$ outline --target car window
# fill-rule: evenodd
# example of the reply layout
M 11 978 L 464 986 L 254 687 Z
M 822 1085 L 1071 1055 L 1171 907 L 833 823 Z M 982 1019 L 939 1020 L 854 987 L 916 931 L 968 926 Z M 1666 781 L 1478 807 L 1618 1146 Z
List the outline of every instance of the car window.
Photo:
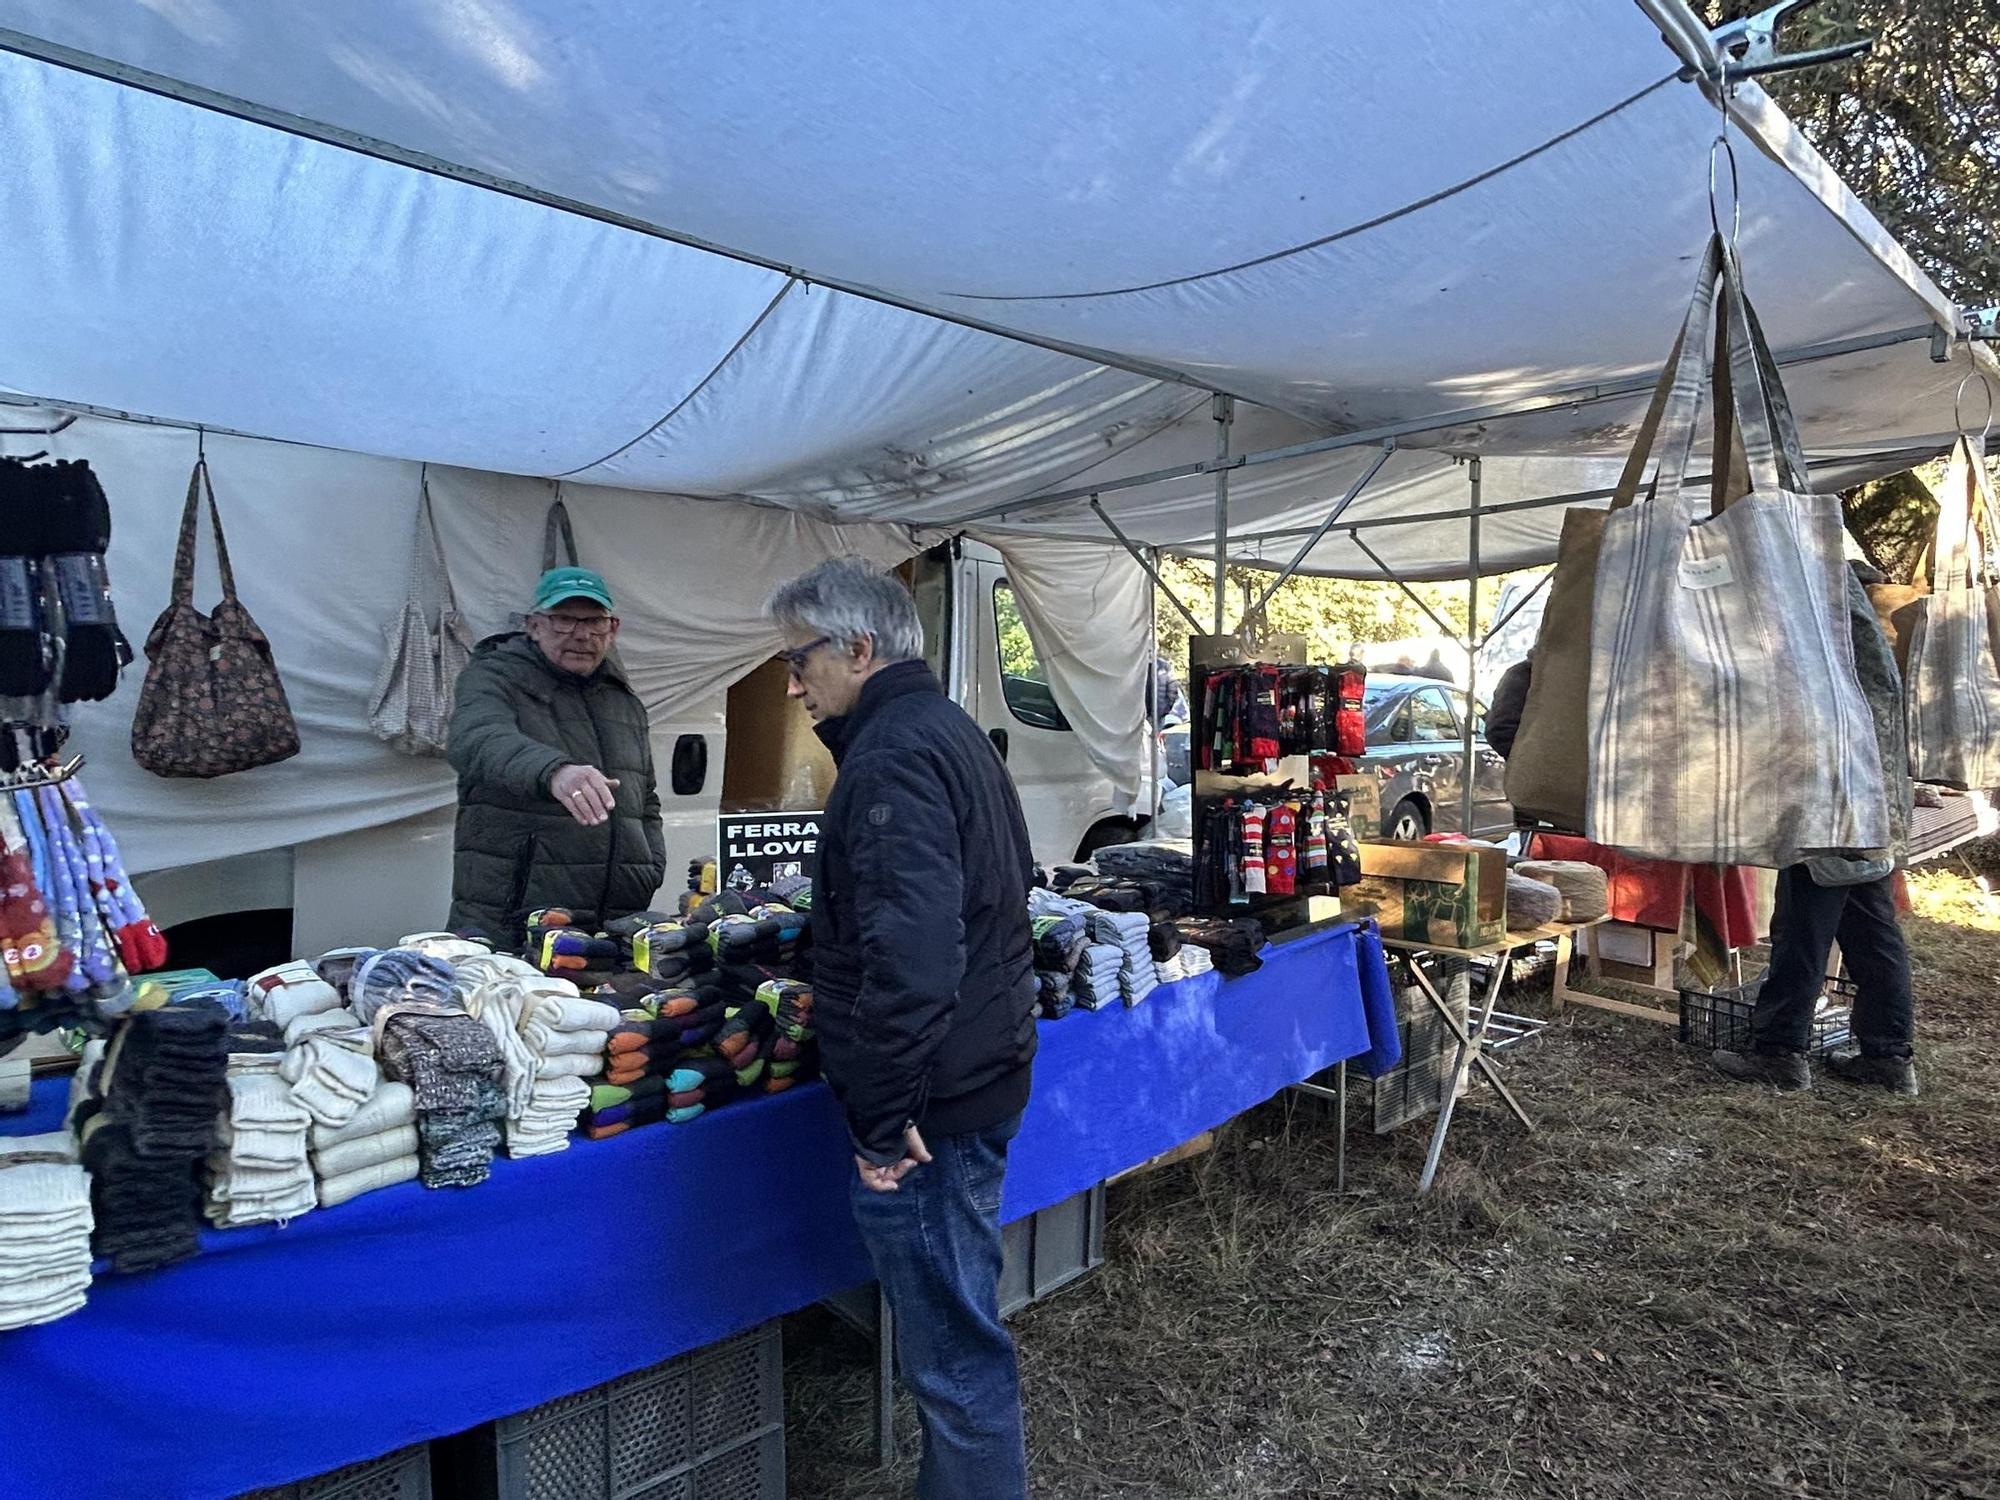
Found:
M 1426 689 L 1412 694 L 1409 706 L 1410 724 L 1409 738 L 1413 741 L 1449 741 L 1459 738 L 1458 720 L 1440 689 Z
M 1054 700 L 1045 671 L 1020 612 L 1014 591 L 1004 578 L 994 585 L 996 640 L 1004 698 L 1011 714 L 1025 725 L 1067 732 L 1071 727 Z

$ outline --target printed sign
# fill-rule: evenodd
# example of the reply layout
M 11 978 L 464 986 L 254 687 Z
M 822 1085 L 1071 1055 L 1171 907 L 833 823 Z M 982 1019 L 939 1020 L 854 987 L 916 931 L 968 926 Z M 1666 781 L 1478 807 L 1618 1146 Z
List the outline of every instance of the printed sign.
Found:
M 809 879 L 815 875 L 822 811 L 775 813 L 726 813 L 718 816 L 718 876 L 722 888 L 741 891 L 764 885 L 787 876 L 802 876 Z

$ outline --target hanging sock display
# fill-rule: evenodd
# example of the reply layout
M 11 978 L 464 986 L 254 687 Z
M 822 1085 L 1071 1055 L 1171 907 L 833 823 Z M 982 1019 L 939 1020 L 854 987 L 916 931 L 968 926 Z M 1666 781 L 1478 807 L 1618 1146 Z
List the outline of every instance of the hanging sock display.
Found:
M 60 689 L 61 702 L 102 701 L 114 693 L 122 669 L 132 661 L 133 652 L 116 619 L 105 560 L 111 539 L 111 513 L 108 499 L 88 461 L 72 461 L 48 465 L 48 496 L 43 518 L 42 546 L 62 612 L 64 635 Z
M 1265 881 L 1268 893 L 1275 896 L 1295 895 L 1297 874 L 1296 843 L 1297 815 L 1289 804 L 1279 803 L 1271 807 L 1266 817 Z
M 46 491 L 46 470 L 12 459 L 0 459 L 0 511 L 8 520 L 0 538 L 0 696 L 34 699 L 46 691 L 53 677 L 53 643 L 46 627 L 41 575 L 43 498 Z

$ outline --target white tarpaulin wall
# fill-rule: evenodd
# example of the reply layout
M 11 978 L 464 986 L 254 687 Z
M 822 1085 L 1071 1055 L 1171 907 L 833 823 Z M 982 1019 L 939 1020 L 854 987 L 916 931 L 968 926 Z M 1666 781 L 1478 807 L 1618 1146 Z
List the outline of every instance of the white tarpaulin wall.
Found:
M 0 384 L 23 393 L 365 452 L 707 497 L 750 497 L 823 517 L 1097 535 L 1081 500 L 1037 509 L 1033 497 L 1210 457 L 1209 391 L 1240 396 L 1234 450 L 1320 439 L 1569 392 L 1537 417 L 1478 417 L 1410 437 L 1350 516 L 1446 515 L 1372 533 L 1387 562 L 1421 576 L 1464 566 L 1465 454 L 1488 456 L 1486 504 L 1603 487 L 1628 441 L 1640 399 L 1596 400 L 1656 367 L 1678 323 L 1709 218 L 1708 161 L 1718 113 L 1678 71 L 1705 43 L 1680 0 L 1559 0 L 1533 7 L 1441 0 L 1363 7 L 1252 0 L 1201 13 L 1124 0 L 1082 7 L 644 6 L 625 0 L 353 0 L 335 7 L 252 0 L 0 0 L 0 204 L 13 252 L 0 276 Z M 1737 98 L 1743 256 L 1753 296 L 1781 359 L 1815 459 L 1857 461 L 1941 447 L 1966 359 L 1932 363 L 1928 333 L 1960 318 L 1751 84 Z M 1246 539 L 1311 524 L 1371 455 L 1341 450 L 1237 473 L 1230 530 Z M 1104 498 L 1138 542 L 1199 547 L 1212 532 L 1212 481 L 1197 474 Z M 1487 567 L 1546 560 L 1559 520 L 1556 509 L 1492 522 Z M 1373 573 L 1374 565 L 1338 530 L 1306 562 L 1312 570 Z
M 209 436 L 206 448 L 240 594 L 269 637 L 301 734 L 302 752 L 288 762 L 213 781 L 162 780 L 138 768 L 127 748 L 143 659 L 107 702 L 74 706 L 72 747 L 87 756 L 86 782 L 135 872 L 284 846 L 387 823 L 453 804 L 456 780 L 447 765 L 398 755 L 368 731 L 368 695 L 384 653 L 382 633 L 406 592 L 420 477 L 417 465 L 291 445 Z M 656 722 L 689 712 L 767 659 L 780 643 L 759 612 L 777 583 L 829 555 L 856 554 L 888 567 L 917 549 L 908 529 L 886 525 L 835 526 L 774 510 L 591 487 L 566 492 L 581 556 L 607 576 L 622 617 L 621 659 Z M 196 434 L 86 418 L 59 435 L 34 441 L 57 458 L 88 458 L 113 502 L 114 534 L 108 562 L 122 626 L 137 648 L 168 595 L 173 555 Z M 476 636 L 503 629 L 532 592 L 552 488 L 548 482 L 433 466 L 429 484 L 458 600 Z M 217 597 L 212 543 L 202 535 L 196 604 L 208 609 Z M 32 451 L 17 437 L 4 439 L 5 452 Z
M 417 464 L 267 441 L 209 436 L 205 443 L 240 593 L 270 639 L 301 733 L 302 753 L 288 762 L 211 782 L 160 779 L 138 768 L 127 748 L 143 657 L 107 702 L 74 706 L 72 747 L 87 756 L 86 782 L 135 872 L 229 857 L 378 826 L 453 804 L 456 781 L 445 764 L 396 754 L 368 731 L 368 696 L 384 654 L 383 627 L 397 616 L 407 585 L 419 491 Z M 622 620 L 620 659 L 656 725 L 694 713 L 772 655 L 782 644 L 761 609 L 777 584 L 831 555 L 855 555 L 891 567 L 933 539 L 883 522 L 836 525 L 770 507 L 702 501 L 592 485 L 563 488 L 582 559 L 607 577 Z M 1151 602 L 1141 570 L 1114 546 L 996 536 L 1037 652 L 1080 743 L 1128 801 L 1140 797 Z M 51 437 L 0 437 L 0 453 L 89 459 L 112 501 L 115 533 L 108 562 L 123 628 L 138 650 L 155 614 L 165 605 L 196 433 L 87 417 Z M 533 591 L 552 483 L 432 465 L 428 481 L 457 599 L 475 638 L 503 629 Z M 207 609 L 217 597 L 211 541 L 202 531 L 196 603 Z

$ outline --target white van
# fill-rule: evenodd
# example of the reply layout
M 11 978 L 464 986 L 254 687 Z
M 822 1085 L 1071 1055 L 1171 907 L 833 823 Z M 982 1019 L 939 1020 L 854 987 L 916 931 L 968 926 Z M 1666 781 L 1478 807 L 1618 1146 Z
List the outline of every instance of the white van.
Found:
M 312 955 L 342 944 L 388 944 L 402 934 L 441 926 L 449 908 L 453 813 L 449 808 L 400 822 L 275 850 L 136 876 L 134 882 L 154 919 L 178 943 L 172 962 L 239 967 L 224 951 L 284 948 L 287 955 Z M 955 541 L 912 559 L 901 571 L 918 601 L 925 628 L 928 660 L 952 695 L 990 733 L 1015 777 L 1038 860 L 1050 864 L 1081 858 L 1096 848 L 1136 837 L 1145 822 L 1119 808 L 1111 784 L 1090 760 L 1054 700 L 996 551 L 969 541 Z M 689 861 L 714 853 L 728 725 L 727 696 L 719 693 L 699 709 L 651 724 L 667 852 L 666 899 L 683 887 Z

